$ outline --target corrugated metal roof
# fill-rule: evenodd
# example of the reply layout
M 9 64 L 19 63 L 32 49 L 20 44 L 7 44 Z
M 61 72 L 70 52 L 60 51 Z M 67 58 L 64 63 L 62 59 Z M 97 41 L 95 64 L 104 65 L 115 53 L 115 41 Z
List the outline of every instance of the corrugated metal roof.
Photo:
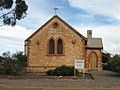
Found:
M 93 48 L 103 49 L 102 39 L 100 38 L 88 38 L 88 39 L 87 43 L 86 48 L 92 48 L 95 49 Z

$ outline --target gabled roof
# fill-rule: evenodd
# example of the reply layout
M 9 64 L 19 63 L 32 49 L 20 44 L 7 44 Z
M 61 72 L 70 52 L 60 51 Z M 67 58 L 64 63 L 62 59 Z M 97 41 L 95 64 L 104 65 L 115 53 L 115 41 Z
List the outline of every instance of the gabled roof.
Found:
M 103 49 L 102 39 L 100 38 L 88 38 L 87 44 L 86 47 L 87 48 L 97 49 L 95 48 L 99 49 Z
M 67 26 L 72 30 L 79 36 L 85 40 L 86 42 L 87 40 L 87 39 L 77 31 L 67 23 L 58 16 L 56 15 L 54 16 L 43 25 L 35 32 L 28 38 L 24 41 L 27 41 L 31 38 L 37 33 L 44 27 L 51 21 L 55 18 L 56 18 L 66 25 Z

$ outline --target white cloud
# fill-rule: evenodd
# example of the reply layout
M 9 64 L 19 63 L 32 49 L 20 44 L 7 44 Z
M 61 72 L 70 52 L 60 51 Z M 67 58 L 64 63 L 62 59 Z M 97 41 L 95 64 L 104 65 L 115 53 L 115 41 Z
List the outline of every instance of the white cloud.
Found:
M 50 0 L 26 0 L 26 3 L 29 5 L 28 10 L 28 16 L 24 19 L 19 22 L 16 23 L 19 24 L 14 27 L 6 26 L 0 26 L 0 54 L 4 52 L 5 51 L 10 51 L 14 52 L 20 50 L 24 50 L 24 40 L 30 36 L 34 31 L 26 28 L 24 27 L 34 28 L 34 30 L 35 30 L 41 26 L 43 24 L 54 14 L 53 10 L 54 6 L 54 2 L 59 2 L 55 0 L 48 1 Z M 93 14 L 100 14 L 115 18 L 120 20 L 120 4 L 119 6 L 120 0 L 67 0 L 71 6 L 76 8 L 76 7 L 84 10 L 89 13 L 93 13 L 92 14 L 88 14 L 82 15 L 78 13 L 75 13 L 77 16 L 75 17 L 81 17 L 79 18 L 87 21 L 85 22 L 91 23 L 87 25 L 93 24 L 94 25 L 94 22 L 87 22 L 91 19 L 89 18 L 94 19 L 92 15 Z M 81 25 L 79 26 L 74 26 L 74 22 L 72 21 L 69 22 L 73 22 L 73 24 L 72 26 L 82 34 L 85 36 L 87 35 L 87 31 L 88 29 L 92 29 L 93 31 L 93 36 L 96 37 L 102 37 L 103 41 L 104 49 L 114 54 L 116 53 L 120 53 L 120 32 L 119 27 L 120 29 L 120 25 L 114 25 L 110 26 L 110 25 L 97 26 L 92 26 L 86 27 L 86 25 L 79 24 Z M 70 14 L 67 18 L 65 14 L 69 14 L 68 13 L 69 7 L 67 9 L 66 8 L 68 6 L 64 6 L 65 4 L 62 5 L 62 4 L 58 7 L 64 7 L 66 11 L 62 14 L 64 15 L 63 17 L 64 19 L 71 18 L 72 16 L 71 14 L 75 14 L 74 13 L 74 12 Z M 65 0 L 61 0 L 61 2 L 65 2 Z M 104 22 L 103 20 L 102 23 Z M 78 25 L 77 23 L 76 25 Z M 59 11 L 60 13 L 60 10 Z
M 23 51 L 24 49 L 24 40 L 28 38 L 33 32 L 33 30 L 28 30 L 27 28 L 20 26 L 16 25 L 15 27 L 8 26 L 4 26 L 0 27 L 0 54 L 2 54 L 2 53 L 7 51 L 11 51 L 12 53 L 18 51 Z
M 1 54 L 6 51 L 10 51 L 13 52 L 21 50 L 23 51 L 24 49 L 24 40 L 28 38 L 34 31 L 27 28 L 31 28 L 35 30 L 37 29 L 43 24 L 50 18 L 50 14 L 49 14 L 50 12 L 53 13 L 52 11 L 54 10 L 50 8 L 52 7 L 53 8 L 51 4 L 46 0 L 30 0 L 32 1 L 26 0 L 26 2 L 28 5 L 28 9 L 27 14 L 28 12 L 27 18 L 26 16 L 23 20 L 17 21 L 17 25 L 15 27 L 7 26 L 0 26 L 0 54 Z M 48 10 L 51 9 L 51 11 Z
M 27 17 L 26 17 L 22 20 L 19 22 L 19 24 L 25 27 L 31 28 L 38 29 L 40 25 L 41 26 L 44 22 L 45 24 L 45 21 L 49 19 L 51 15 L 52 13 L 53 15 L 54 10 L 53 12 L 53 7 L 54 7 L 52 3 L 54 2 L 52 1 L 51 0 L 51 4 L 49 0 L 26 0 L 27 5 L 28 3 L 28 8 L 27 13 L 28 13 Z
M 93 37 L 98 37 L 102 38 L 103 44 L 103 46 L 104 50 L 105 50 L 113 54 L 120 54 L 120 29 L 119 31 L 120 25 L 115 25 L 111 26 L 105 25 L 107 26 L 98 26 L 94 27 L 92 26 L 88 27 L 74 26 L 73 27 L 77 30 L 83 35 L 87 37 L 87 30 L 92 30 L 93 34 Z
M 91 12 L 94 13 L 102 14 L 108 16 L 114 17 L 120 20 L 120 4 L 119 6 L 120 0 L 114 0 L 116 1 L 112 0 L 68 0 L 69 4 L 73 7 L 75 7 L 80 8 L 86 10 L 91 13 Z
M 109 25 L 89 26 L 83 25 L 79 26 L 75 26 L 76 29 L 85 36 L 87 35 L 87 31 L 88 29 L 92 29 L 93 31 L 93 36 L 96 37 L 102 37 L 103 41 L 104 49 L 105 50 L 109 52 L 114 54 L 119 53 L 120 55 L 120 32 L 119 27 L 120 29 L 120 24 L 116 24 L 118 25 Z M 114 18 L 120 21 L 120 4 L 119 6 L 120 0 L 114 0 L 116 1 L 112 0 L 68 0 L 69 3 L 71 7 L 79 8 L 84 10 L 89 13 L 104 15 L 109 17 Z

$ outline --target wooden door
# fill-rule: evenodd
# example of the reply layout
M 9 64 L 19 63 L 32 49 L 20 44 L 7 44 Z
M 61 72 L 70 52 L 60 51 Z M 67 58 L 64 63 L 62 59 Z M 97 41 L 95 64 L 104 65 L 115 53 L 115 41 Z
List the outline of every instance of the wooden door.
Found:
M 90 59 L 90 69 L 96 69 L 97 67 L 97 62 L 98 62 L 97 58 L 97 54 L 93 52 L 90 54 L 89 61 Z

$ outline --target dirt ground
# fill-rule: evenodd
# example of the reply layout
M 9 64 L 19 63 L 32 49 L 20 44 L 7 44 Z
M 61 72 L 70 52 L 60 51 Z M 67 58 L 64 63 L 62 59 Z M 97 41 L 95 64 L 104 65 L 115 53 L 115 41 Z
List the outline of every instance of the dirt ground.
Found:
M 105 70 L 98 72 L 97 71 L 93 71 L 92 74 L 94 78 L 95 79 L 92 79 L 88 76 L 86 74 L 86 78 L 78 77 L 62 77 L 62 78 L 51 76 L 46 76 L 38 74 L 29 74 L 29 73 L 25 75 L 19 76 L 6 76 L 0 75 L 0 89 L 3 90 L 28 90 L 26 89 L 33 90 L 120 90 L 120 75 L 117 74 L 109 71 L 103 71 Z

